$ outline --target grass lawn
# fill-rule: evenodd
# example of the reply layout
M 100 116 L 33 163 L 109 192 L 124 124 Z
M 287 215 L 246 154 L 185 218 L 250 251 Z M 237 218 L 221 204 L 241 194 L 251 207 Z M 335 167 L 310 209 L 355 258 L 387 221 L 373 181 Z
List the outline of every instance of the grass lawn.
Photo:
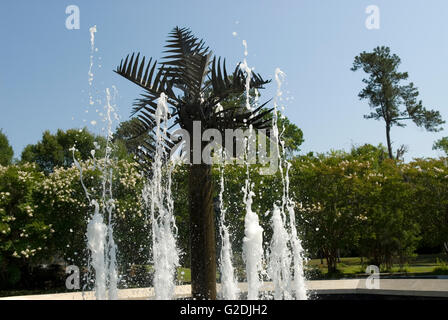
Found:
M 381 270 L 382 273 L 419 275 L 442 274 L 448 274 L 448 266 L 447 268 L 448 261 L 447 256 L 442 254 L 433 254 L 429 255 L 419 255 L 410 259 L 409 263 L 400 268 L 398 264 L 393 266 L 391 270 Z M 360 257 L 343 257 L 338 265 L 338 269 L 342 276 L 360 275 L 365 274 L 365 270 L 367 266 L 365 258 L 363 265 Z M 308 262 L 308 266 L 320 268 L 319 269 L 323 275 L 327 275 L 327 265 L 324 258 L 322 265 L 320 259 L 313 259 Z M 437 261 L 444 261 L 445 265 L 439 262 Z M 434 269 L 439 268 L 439 271 Z
M 190 284 L 191 282 L 191 272 L 190 268 L 179 267 L 177 270 L 177 279 L 180 284 Z M 217 272 L 216 277 L 217 281 L 218 281 L 220 276 L 219 273 L 220 272 Z
M 191 271 L 189 268 L 185 268 L 181 267 L 179 269 L 178 267 L 177 280 L 181 283 L 190 283 L 191 281 Z
M 392 274 L 421 275 L 429 275 L 444 274 L 448 275 L 448 260 L 446 256 L 442 254 L 434 254 L 430 255 L 420 255 L 411 259 L 407 265 L 400 269 L 399 265 L 394 265 L 392 270 L 381 270 L 382 273 Z M 340 274 L 334 276 L 337 278 L 356 276 L 366 276 L 365 271 L 367 266 L 365 258 L 364 260 L 364 264 L 361 263 L 361 257 L 343 257 L 338 265 L 338 267 Z M 322 265 L 320 259 L 312 259 L 308 261 L 308 266 L 316 268 L 319 268 L 323 278 L 327 278 L 327 265 L 324 258 Z M 178 268 L 178 276 L 177 278 L 180 283 L 190 283 L 191 279 L 191 273 L 189 268 Z M 445 262 L 445 267 L 437 263 L 438 260 Z M 441 268 L 441 271 L 435 273 L 435 268 Z M 216 276 L 219 280 L 219 275 Z

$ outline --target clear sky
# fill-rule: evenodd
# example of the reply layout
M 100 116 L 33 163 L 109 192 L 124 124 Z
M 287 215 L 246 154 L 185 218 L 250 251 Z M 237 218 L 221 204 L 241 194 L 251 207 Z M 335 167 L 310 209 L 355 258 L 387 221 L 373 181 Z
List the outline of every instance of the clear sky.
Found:
M 190 27 L 197 37 L 204 38 L 215 54 L 226 57 L 228 66 L 232 67 L 244 57 L 243 39 L 248 43 L 248 63 L 266 78 L 273 78 L 276 66 L 287 74 L 284 92 L 286 115 L 303 130 L 305 141 L 302 147 L 304 152 L 312 151 L 323 152 L 332 149 L 349 149 L 352 144 L 385 143 L 385 130 L 382 122 L 363 119 L 363 114 L 369 113 L 368 102 L 359 100 L 357 95 L 362 87 L 362 72 L 353 73 L 350 69 L 354 57 L 362 51 L 370 51 L 378 45 L 385 45 L 402 58 L 401 70 L 409 72 L 410 78 L 417 86 L 425 106 L 441 111 L 443 118 L 448 121 L 448 62 L 448 25 L 447 20 L 448 0 L 413 1 L 409 0 L 269 0 L 229 0 L 225 1 L 203 0 L 134 0 L 130 1 L 108 0 L 47 0 L 43 1 L 1 0 L 0 5 L 0 126 L 7 135 L 18 158 L 25 145 L 38 142 L 43 131 L 87 126 L 91 131 L 100 132 L 101 122 L 94 126 L 89 123 L 100 118 L 94 109 L 102 110 L 105 87 L 117 86 L 119 94 L 117 100 L 120 118 L 124 120 L 129 117 L 132 102 L 142 90 L 111 72 L 123 57 L 134 51 L 139 51 L 148 56 L 161 57 L 167 35 L 175 25 Z M 434 140 L 448 134 L 448 124 L 441 133 L 428 133 L 409 122 L 408 128 L 392 128 L 392 138 L 395 147 L 404 144 L 410 148 L 406 158 L 441 155 L 431 149 Z M 92 107 L 88 107 L 89 95 L 88 75 L 90 51 L 89 27 L 97 25 L 95 42 L 97 49 L 94 60 L 94 97 L 102 101 Z M 370 30 L 365 27 L 366 7 L 373 4 L 380 8 L 380 30 Z M 65 23 L 68 16 L 65 12 L 67 5 L 77 5 L 80 10 L 80 30 L 68 30 Z M 262 100 L 273 97 L 276 88 L 274 81 L 262 94 Z

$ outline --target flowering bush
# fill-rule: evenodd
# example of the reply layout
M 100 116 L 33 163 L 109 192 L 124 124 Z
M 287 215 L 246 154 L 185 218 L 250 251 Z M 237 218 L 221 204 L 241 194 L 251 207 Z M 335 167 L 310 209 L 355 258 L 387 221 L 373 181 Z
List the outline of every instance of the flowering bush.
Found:
M 68 168 L 57 168 L 43 181 L 40 196 L 39 208 L 44 211 L 56 230 L 54 236 L 58 240 L 51 243 L 53 253 L 58 255 L 68 262 L 81 266 L 87 265 L 86 256 L 85 234 L 88 220 L 93 213 L 93 207 L 89 203 L 86 194 L 88 192 L 90 199 L 96 199 L 101 206 L 105 204 L 101 201 L 103 193 L 103 173 L 101 169 L 104 161 L 94 162 L 91 160 L 79 163 L 82 170 L 82 184 L 79 169 L 75 166 Z M 147 255 L 145 248 L 136 252 L 136 244 L 142 244 L 146 246 L 148 241 L 143 240 L 148 238 L 146 218 L 143 211 L 141 196 L 143 181 L 134 164 L 124 160 L 111 162 L 112 175 L 112 197 L 114 201 L 115 208 L 112 213 L 112 222 L 114 226 L 114 237 L 119 249 L 122 265 L 137 261 L 141 263 L 137 252 L 142 252 Z M 104 220 L 108 223 L 108 216 Z
M 43 257 L 49 239 L 54 231 L 53 225 L 47 222 L 43 213 L 38 210 L 38 206 L 36 202 L 36 192 L 42 188 L 42 184 L 45 178 L 43 174 L 37 170 L 35 164 L 24 164 L 22 165 L 13 165 L 6 167 L 0 166 L 0 284 L 5 285 L 12 285 L 20 280 L 21 270 L 30 263 L 38 260 Z
M 87 266 L 85 238 L 87 220 L 93 212 L 80 180 L 80 171 L 74 166 L 67 168 L 56 168 L 48 176 L 39 171 L 35 164 L 24 164 L 0 167 L 0 275 L 1 285 L 13 284 L 20 280 L 20 270 L 40 262 L 50 263 L 63 261 L 80 266 Z M 112 190 L 115 206 L 112 219 L 114 225 L 115 239 L 119 249 L 119 264 L 125 268 L 128 264 L 147 263 L 149 251 L 149 238 L 148 223 L 142 207 L 141 192 L 143 181 L 134 164 L 125 160 L 112 162 L 113 181 Z M 83 175 L 83 183 L 90 195 L 91 199 L 100 199 L 102 195 L 102 172 L 98 163 L 94 164 L 92 160 L 80 163 Z
M 412 204 L 421 229 L 422 237 L 422 246 L 431 247 L 437 247 L 442 243 L 446 253 L 448 253 L 448 158 L 433 159 L 429 158 L 425 159 L 416 159 L 408 164 L 402 165 L 404 178 L 409 182 L 413 191 L 413 195 Z

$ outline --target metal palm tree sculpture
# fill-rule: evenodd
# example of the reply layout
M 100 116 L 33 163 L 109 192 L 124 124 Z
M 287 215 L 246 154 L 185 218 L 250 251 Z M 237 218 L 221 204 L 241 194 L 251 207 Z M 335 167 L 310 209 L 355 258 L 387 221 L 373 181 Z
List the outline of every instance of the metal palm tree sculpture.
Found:
M 261 76 L 253 73 L 249 75 L 238 64 L 230 77 L 226 71 L 225 62 L 221 63 L 221 59 L 213 56 L 202 40 L 198 40 L 188 29 L 175 27 L 170 34 L 165 47 L 167 55 L 159 65 L 151 58 L 147 64 L 144 56 L 140 61 L 140 54 L 127 56 L 115 72 L 143 88 L 146 92 L 136 101 L 133 113 L 138 116 L 134 128 L 136 137 L 144 134 L 147 138 L 141 147 L 137 156 L 143 170 L 150 173 L 151 158 L 154 153 L 153 132 L 156 126 L 155 116 L 157 108 L 157 100 L 163 92 L 170 107 L 168 118 L 172 123 L 171 128 L 177 125 L 186 130 L 193 136 L 193 121 L 200 121 L 202 131 L 212 128 L 222 132 L 226 129 L 248 128 L 251 124 L 254 129 L 267 128 L 271 124 L 270 114 L 272 110 L 263 109 L 265 104 L 249 111 L 244 104 L 229 107 L 217 108 L 219 104 L 230 98 L 243 95 L 246 91 L 246 81 L 250 75 L 250 88 L 261 88 L 270 81 L 263 80 Z M 213 200 L 213 188 L 211 176 L 211 165 L 202 163 L 189 165 L 189 198 L 192 294 L 194 298 L 216 299 L 216 254 Z M 168 133 L 164 142 L 168 155 L 175 144 Z M 191 152 L 193 148 L 193 140 L 190 144 Z

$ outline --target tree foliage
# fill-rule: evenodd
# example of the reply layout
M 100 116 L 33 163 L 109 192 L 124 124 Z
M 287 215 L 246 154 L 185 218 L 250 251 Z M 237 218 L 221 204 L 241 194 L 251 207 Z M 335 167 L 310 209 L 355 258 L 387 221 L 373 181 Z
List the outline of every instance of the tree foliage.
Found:
M 3 133 L 1 129 L 0 130 L 0 165 L 5 166 L 11 164 L 13 157 L 14 154 L 13 149 L 10 145 L 7 136 Z
M 299 233 L 309 257 L 322 257 L 327 260 L 330 272 L 337 271 L 338 256 L 357 255 L 367 257 L 369 262 L 387 269 L 394 263 L 404 264 L 418 247 L 435 247 L 441 250 L 448 241 L 448 164 L 445 158 L 435 159 L 416 159 L 408 163 L 388 159 L 384 146 L 363 145 L 352 149 L 349 153 L 336 151 L 325 154 L 300 156 L 291 159 L 290 180 L 290 192 L 294 201 Z M 87 220 L 92 212 L 80 182 L 79 170 L 73 166 L 68 168 L 56 168 L 47 176 L 34 164 L 18 164 L 0 168 L 0 276 L 4 287 L 19 281 L 21 273 L 26 272 L 27 268 L 41 262 L 50 263 L 56 258 L 81 266 L 87 266 L 85 238 Z M 142 204 L 141 193 L 144 179 L 133 162 L 122 160 L 113 163 L 113 193 L 116 206 L 113 217 L 115 241 L 118 247 L 118 263 L 122 277 L 133 284 L 133 267 L 149 262 L 151 226 Z M 242 188 L 245 182 L 246 170 L 245 166 L 225 166 L 224 171 L 225 177 L 224 204 L 227 210 L 226 222 L 231 231 L 235 265 L 244 276 L 241 250 L 244 233 L 244 207 Z M 259 165 L 250 165 L 250 174 L 255 195 L 252 209 L 259 214 L 266 244 L 271 240 L 271 214 L 274 203 L 280 205 L 282 182 L 279 175 L 264 176 L 259 173 Z M 173 195 L 179 246 L 183 253 L 182 266 L 189 266 L 190 249 L 189 245 L 188 170 L 187 166 L 178 166 L 173 173 Z M 101 173 L 89 160 L 81 163 L 85 185 L 94 197 L 101 197 Z M 213 170 L 214 185 L 219 185 L 220 171 L 217 166 Z M 214 207 L 218 208 L 217 189 L 214 194 Z
M 81 130 L 77 129 L 70 129 L 66 130 L 58 129 L 56 133 L 52 134 L 47 130 L 43 132 L 42 138 L 38 143 L 27 145 L 22 152 L 21 162 L 35 162 L 41 170 L 48 174 L 56 168 L 68 168 L 72 166 L 73 162 L 73 155 L 79 161 L 86 161 L 93 157 L 92 151 L 95 150 L 95 157 L 99 158 L 103 157 L 106 147 L 106 139 L 102 136 L 92 134 L 85 128 Z M 119 141 L 115 144 L 111 144 L 112 152 L 112 158 L 122 159 L 128 156 L 122 141 Z M 73 153 L 73 147 L 75 147 L 75 152 Z
M 334 273 L 337 269 L 337 259 L 340 252 L 365 256 L 376 265 L 389 267 L 394 262 L 402 263 L 412 255 L 418 243 L 420 231 L 413 204 L 415 191 L 404 177 L 402 165 L 394 160 L 378 158 L 378 151 L 382 150 L 381 146 L 377 147 L 366 145 L 351 152 L 351 154 L 340 152 L 300 157 L 293 162 L 292 179 L 291 183 L 297 204 L 299 229 L 302 233 L 304 245 L 314 257 L 320 255 L 327 259 L 329 270 Z
M 38 263 L 50 263 L 62 260 L 81 267 L 87 266 L 87 255 L 85 239 L 87 221 L 93 212 L 80 182 L 80 171 L 74 166 L 67 168 L 58 167 L 46 175 L 40 171 L 35 163 L 26 163 L 5 167 L 0 166 L 0 281 L 3 286 L 11 285 L 20 280 L 20 272 Z M 135 164 L 125 160 L 113 162 L 113 190 L 115 205 L 113 218 L 115 237 L 119 250 L 118 261 L 121 273 L 125 279 L 129 274 L 129 270 L 133 265 L 144 264 L 149 260 L 149 226 L 142 203 L 141 194 L 143 183 L 142 177 L 138 172 Z M 99 199 L 101 195 L 101 172 L 91 159 L 80 163 L 83 170 L 83 181 L 91 196 Z
M 440 150 L 444 152 L 447 157 L 448 155 L 448 137 L 443 137 L 435 142 L 433 146 L 433 150 Z
M 49 173 L 53 171 L 55 167 L 69 168 L 73 163 L 73 154 L 70 148 L 76 147 L 75 157 L 79 160 L 82 161 L 88 160 L 91 156 L 91 151 L 96 149 L 95 147 L 95 143 L 103 145 L 105 144 L 105 139 L 101 136 L 96 137 L 85 129 L 81 130 L 75 129 L 70 129 L 64 132 L 62 129 L 58 129 L 56 133 L 52 134 L 47 130 L 43 132 L 42 138 L 38 143 L 27 145 L 23 150 L 21 158 L 22 162 L 35 162 L 42 171 Z
M 54 231 L 52 224 L 47 221 L 44 214 L 40 211 L 36 197 L 36 192 L 41 188 L 41 184 L 44 179 L 44 175 L 36 169 L 36 165 L 32 164 L 24 164 L 22 165 L 13 165 L 6 167 L 0 166 L 0 287 L 6 287 L 11 286 L 20 281 L 21 274 L 26 266 L 37 259 L 42 258 L 44 252 L 46 252 L 48 241 Z
M 287 158 L 291 158 L 295 155 L 300 151 L 300 146 L 304 141 L 303 132 L 297 125 L 292 122 L 285 116 L 281 114 L 278 118 L 277 125 L 282 132 L 281 134 L 281 138 L 284 142 L 284 146 Z
M 412 189 L 413 196 L 411 200 L 413 210 L 420 226 L 422 239 L 421 246 L 426 247 L 443 247 L 448 254 L 448 165 L 447 158 L 434 159 L 429 158 L 425 159 L 416 159 L 408 164 L 403 165 L 406 180 Z
M 126 150 L 129 155 L 135 155 L 138 151 L 140 146 L 145 143 L 145 136 L 141 135 L 136 135 L 135 132 L 134 127 L 138 125 L 139 121 L 138 119 L 134 117 L 129 120 L 121 122 L 114 133 L 113 138 L 114 143 L 121 143 L 125 145 Z

